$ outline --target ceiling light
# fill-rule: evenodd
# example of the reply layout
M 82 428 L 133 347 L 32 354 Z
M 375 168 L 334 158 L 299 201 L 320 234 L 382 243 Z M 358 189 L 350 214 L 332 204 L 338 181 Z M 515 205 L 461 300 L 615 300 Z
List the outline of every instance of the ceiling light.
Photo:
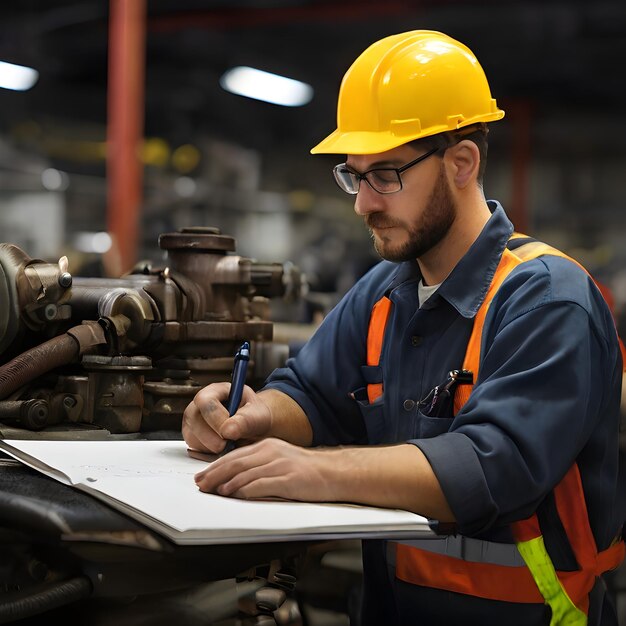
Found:
M 81 252 L 90 253 L 103 254 L 111 248 L 112 244 L 112 239 L 109 233 L 102 231 L 98 232 L 79 232 L 74 235 L 73 243 L 75 248 Z
M 52 191 L 62 191 L 67 189 L 69 185 L 69 179 L 67 174 L 54 168 L 47 168 L 41 172 L 41 182 L 45 189 Z
M 245 66 L 239 66 L 226 71 L 220 80 L 221 86 L 226 90 L 235 94 L 275 104 L 294 107 L 306 104 L 312 99 L 313 91 L 312 86 L 299 81 Z
M 0 62 L 0 88 L 2 88 L 19 91 L 25 91 L 33 87 L 37 81 L 39 76 L 38 71 L 32 68 L 1 61 Z

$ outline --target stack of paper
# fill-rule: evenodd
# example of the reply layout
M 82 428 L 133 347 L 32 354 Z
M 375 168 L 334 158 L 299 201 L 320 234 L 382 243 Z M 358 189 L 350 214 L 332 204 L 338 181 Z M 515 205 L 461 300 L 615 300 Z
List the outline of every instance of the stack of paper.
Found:
M 252 543 L 289 540 L 318 540 L 356 538 L 415 538 L 434 535 L 426 518 L 404 511 L 345 504 L 326 504 L 271 500 L 243 500 L 202 493 L 196 486 L 193 477 L 207 463 L 190 457 L 184 441 L 127 440 L 117 441 L 0 440 L 0 449 L 29 466 L 59 481 L 88 493 L 179 544 Z

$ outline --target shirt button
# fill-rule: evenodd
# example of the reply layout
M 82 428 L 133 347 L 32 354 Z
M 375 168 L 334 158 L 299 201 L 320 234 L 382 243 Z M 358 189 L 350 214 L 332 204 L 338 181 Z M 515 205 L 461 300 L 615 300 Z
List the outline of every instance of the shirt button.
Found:
M 413 335 L 411 338 L 411 344 L 414 346 L 419 346 L 422 342 L 422 337 L 417 335 Z
M 403 404 L 403 406 L 406 411 L 410 411 L 414 409 L 415 405 L 416 404 L 414 400 L 410 399 L 406 399 Z

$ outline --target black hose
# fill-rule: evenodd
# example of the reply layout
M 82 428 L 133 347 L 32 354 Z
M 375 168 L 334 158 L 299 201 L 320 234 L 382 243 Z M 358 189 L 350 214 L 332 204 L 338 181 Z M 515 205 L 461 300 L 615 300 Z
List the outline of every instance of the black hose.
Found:
M 73 362 L 79 357 L 80 349 L 78 341 L 68 333 L 53 338 L 19 355 L 0 367 L 0 400 L 5 399 L 16 390 L 45 373 L 53 369 Z
M 85 576 L 80 576 L 69 580 L 52 584 L 40 591 L 16 600 L 0 601 L 0 624 L 9 623 L 35 615 L 78 601 L 91 595 L 92 591 L 92 584 L 89 578 Z

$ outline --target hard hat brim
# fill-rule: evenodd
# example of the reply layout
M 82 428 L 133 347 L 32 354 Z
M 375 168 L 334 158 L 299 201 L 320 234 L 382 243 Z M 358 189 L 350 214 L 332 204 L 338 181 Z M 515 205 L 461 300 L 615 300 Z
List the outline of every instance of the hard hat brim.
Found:
M 343 132 L 336 130 L 310 150 L 311 154 L 372 154 L 385 152 L 406 143 L 406 139 L 397 136 L 389 132 L 371 132 L 365 131 Z
M 502 119 L 505 115 L 504 111 L 497 109 L 493 113 L 485 115 L 479 115 L 474 118 L 464 120 L 462 123 L 458 123 L 453 126 L 445 125 L 432 126 L 419 132 L 408 135 L 404 134 L 398 134 L 388 131 L 343 131 L 337 129 L 310 150 L 310 154 L 351 154 L 358 155 L 382 153 L 415 140 L 445 132 L 453 131 L 478 122 L 492 122 Z

